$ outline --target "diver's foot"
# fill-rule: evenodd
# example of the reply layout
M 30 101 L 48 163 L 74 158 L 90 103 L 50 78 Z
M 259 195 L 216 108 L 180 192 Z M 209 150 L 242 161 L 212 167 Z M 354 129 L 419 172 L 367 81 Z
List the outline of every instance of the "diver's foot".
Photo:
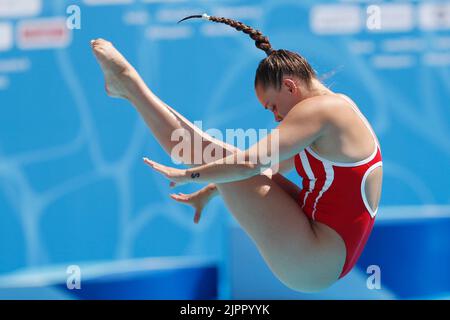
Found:
M 132 87 L 139 81 L 139 76 L 135 69 L 132 66 L 114 46 L 108 41 L 101 39 L 91 40 L 91 46 L 104 74 L 106 91 L 109 96 L 114 97 L 129 99 L 132 91 Z

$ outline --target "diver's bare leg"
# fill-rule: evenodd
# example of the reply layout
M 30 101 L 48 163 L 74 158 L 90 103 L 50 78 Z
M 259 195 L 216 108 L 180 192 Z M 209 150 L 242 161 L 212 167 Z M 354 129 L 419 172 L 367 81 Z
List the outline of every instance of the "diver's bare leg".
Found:
M 102 69 L 105 79 L 105 86 L 108 94 L 113 97 L 123 98 L 128 100 L 132 103 L 143 118 L 155 137 L 167 153 L 171 155 L 173 148 L 180 142 L 171 140 L 173 132 L 177 129 L 185 129 L 191 138 L 191 142 L 195 141 L 202 141 L 202 147 L 198 150 L 194 150 L 195 144 L 191 143 L 191 152 L 181 155 L 181 159 L 177 159 L 189 165 L 193 162 L 194 158 L 191 158 L 195 151 L 202 153 L 205 147 L 212 143 L 222 150 L 220 155 L 216 155 L 218 159 L 240 150 L 235 147 L 213 138 L 201 130 L 172 108 L 167 105 L 156 96 L 146 85 L 138 73 L 134 68 L 111 43 L 102 39 L 98 39 L 93 41 L 91 45 L 94 53 Z M 196 165 L 204 164 L 204 158 L 201 156 L 195 158 L 201 162 L 194 163 Z

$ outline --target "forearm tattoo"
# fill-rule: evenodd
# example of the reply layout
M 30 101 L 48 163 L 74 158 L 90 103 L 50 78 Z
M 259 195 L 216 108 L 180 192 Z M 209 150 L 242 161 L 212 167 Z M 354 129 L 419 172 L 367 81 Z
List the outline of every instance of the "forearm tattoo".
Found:
M 200 173 L 192 173 L 191 176 L 192 179 L 199 178 L 200 177 Z

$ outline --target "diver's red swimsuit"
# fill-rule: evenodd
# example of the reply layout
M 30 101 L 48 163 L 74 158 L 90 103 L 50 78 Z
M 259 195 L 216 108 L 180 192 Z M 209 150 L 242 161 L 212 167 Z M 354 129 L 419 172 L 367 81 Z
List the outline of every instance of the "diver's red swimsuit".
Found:
M 314 220 L 325 224 L 333 229 L 342 237 L 346 247 L 346 260 L 340 278 L 346 275 L 353 267 L 359 258 L 371 232 L 377 210 L 373 211 L 369 205 L 365 193 L 365 181 L 370 172 L 383 165 L 380 148 L 375 139 L 375 148 L 372 154 L 366 159 L 353 163 L 339 163 L 325 159 L 308 147 L 295 156 L 295 166 L 298 173 L 302 178 L 302 189 L 298 200 L 303 210 L 308 217 Z M 363 120 L 370 131 L 375 136 L 366 120 L 355 106 L 351 100 L 343 96 L 349 101 L 354 109 Z

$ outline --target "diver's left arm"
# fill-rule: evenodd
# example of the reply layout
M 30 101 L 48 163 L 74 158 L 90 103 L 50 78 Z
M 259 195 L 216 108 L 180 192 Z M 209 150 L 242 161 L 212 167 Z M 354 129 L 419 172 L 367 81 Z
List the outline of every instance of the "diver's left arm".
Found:
M 224 183 L 243 180 L 262 173 L 267 174 L 268 168 L 274 171 L 279 163 L 292 157 L 327 132 L 330 121 L 329 111 L 326 106 L 320 103 L 315 99 L 307 99 L 295 106 L 286 116 L 277 128 L 264 138 L 247 150 L 238 152 L 214 162 L 188 169 L 178 169 L 165 166 L 148 159 L 144 159 L 146 163 L 172 181 L 171 186 L 193 182 L 200 183 Z

